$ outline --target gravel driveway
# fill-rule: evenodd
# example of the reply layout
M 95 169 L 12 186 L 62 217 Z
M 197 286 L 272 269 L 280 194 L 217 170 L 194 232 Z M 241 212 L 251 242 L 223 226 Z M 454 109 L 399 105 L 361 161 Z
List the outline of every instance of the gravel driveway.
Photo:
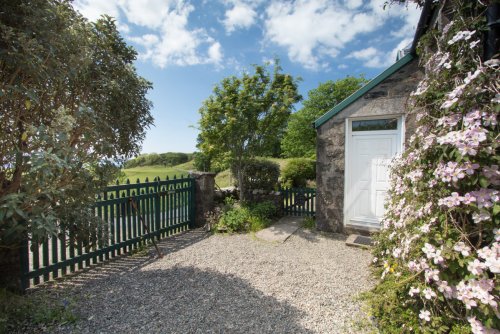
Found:
M 160 245 L 166 255 L 162 260 L 148 256 L 132 256 L 120 259 L 49 287 L 66 298 L 74 299 L 76 313 L 80 319 L 74 324 L 50 330 L 61 333 L 290 333 L 363 333 L 366 329 L 356 324 L 367 320 L 354 297 L 372 286 L 368 268 L 371 257 L 368 251 L 345 246 L 343 237 L 338 235 L 325 235 L 300 229 L 283 244 L 263 242 L 250 235 L 211 235 L 199 230 L 189 232 L 163 240 Z

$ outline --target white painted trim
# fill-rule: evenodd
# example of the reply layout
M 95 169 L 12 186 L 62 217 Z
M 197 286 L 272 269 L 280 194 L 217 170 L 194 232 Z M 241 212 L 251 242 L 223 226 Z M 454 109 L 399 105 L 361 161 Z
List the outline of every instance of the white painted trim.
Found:
M 362 120 L 383 119 L 390 118 L 390 117 L 399 119 L 398 120 L 397 130 L 386 130 L 364 131 L 360 131 L 356 135 L 390 134 L 398 134 L 400 149 L 401 154 L 404 150 L 405 130 L 405 114 L 390 114 L 388 115 L 367 116 L 361 117 L 353 117 L 345 119 L 345 137 L 344 158 L 345 162 L 344 179 L 344 194 L 343 217 L 343 227 L 351 227 L 371 231 L 380 229 L 380 223 L 362 224 L 350 223 L 346 213 L 348 213 L 347 206 L 349 199 L 349 193 L 348 188 L 350 184 L 350 163 L 349 150 L 351 142 L 352 128 L 352 121 Z
M 349 169 L 350 165 L 349 162 L 348 149 L 350 146 L 350 122 L 349 118 L 345 118 L 345 133 L 344 156 L 344 160 L 345 164 L 344 169 L 344 192 L 343 215 L 343 227 L 347 226 L 347 209 L 346 209 L 348 197 L 348 192 L 347 190 L 350 183 L 349 177 L 350 177 Z

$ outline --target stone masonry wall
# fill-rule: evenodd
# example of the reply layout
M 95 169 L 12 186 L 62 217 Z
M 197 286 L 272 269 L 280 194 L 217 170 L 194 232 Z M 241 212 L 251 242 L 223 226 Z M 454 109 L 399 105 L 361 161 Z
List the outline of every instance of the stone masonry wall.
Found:
M 422 75 L 418 67 L 418 60 L 414 60 L 405 66 L 369 91 L 363 96 L 333 117 L 317 129 L 317 193 L 316 216 L 317 228 L 324 231 L 347 233 L 351 232 L 343 227 L 344 213 L 344 183 L 345 161 L 345 123 L 346 118 L 357 117 L 392 115 L 403 115 L 407 109 L 407 105 L 410 92 L 414 90 Z M 415 123 L 413 115 L 407 115 L 405 119 L 405 137 L 407 141 L 414 132 Z
M 206 221 L 206 214 L 213 209 L 214 205 L 215 181 L 215 173 L 205 172 L 190 172 L 190 176 L 195 179 L 195 220 L 192 227 L 203 227 Z

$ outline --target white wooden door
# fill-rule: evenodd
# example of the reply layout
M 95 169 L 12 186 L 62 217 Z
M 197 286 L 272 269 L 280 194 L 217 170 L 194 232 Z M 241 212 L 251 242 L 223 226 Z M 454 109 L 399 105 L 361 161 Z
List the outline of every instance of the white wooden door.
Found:
M 346 182 L 347 199 L 345 211 L 346 215 L 346 223 L 349 225 L 355 225 L 368 228 L 378 228 L 380 220 L 383 217 L 386 194 L 389 184 L 388 168 L 390 160 L 400 151 L 400 125 L 394 129 L 390 129 L 362 131 L 357 131 L 352 128 L 352 122 L 348 123 L 349 129 L 348 148 L 347 152 L 348 160 L 346 175 L 348 178 Z

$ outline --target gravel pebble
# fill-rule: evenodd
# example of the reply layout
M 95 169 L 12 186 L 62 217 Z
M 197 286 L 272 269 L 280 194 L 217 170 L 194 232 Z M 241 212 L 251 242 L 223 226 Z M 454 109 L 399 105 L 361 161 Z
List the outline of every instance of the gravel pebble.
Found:
M 368 269 L 371 258 L 369 251 L 346 246 L 342 235 L 329 235 L 300 229 L 284 243 L 270 243 L 259 240 L 250 234 L 232 235 L 210 235 L 198 229 L 163 240 L 160 245 L 165 255 L 161 260 L 150 256 L 128 256 L 88 271 L 66 280 L 38 288 L 53 290 L 74 302 L 75 312 L 79 319 L 76 323 L 50 329 L 56 333 L 306 333 L 362 333 L 370 329 L 359 323 L 369 323 L 366 316 L 361 310 L 361 302 L 356 299 L 357 295 L 373 286 Z

